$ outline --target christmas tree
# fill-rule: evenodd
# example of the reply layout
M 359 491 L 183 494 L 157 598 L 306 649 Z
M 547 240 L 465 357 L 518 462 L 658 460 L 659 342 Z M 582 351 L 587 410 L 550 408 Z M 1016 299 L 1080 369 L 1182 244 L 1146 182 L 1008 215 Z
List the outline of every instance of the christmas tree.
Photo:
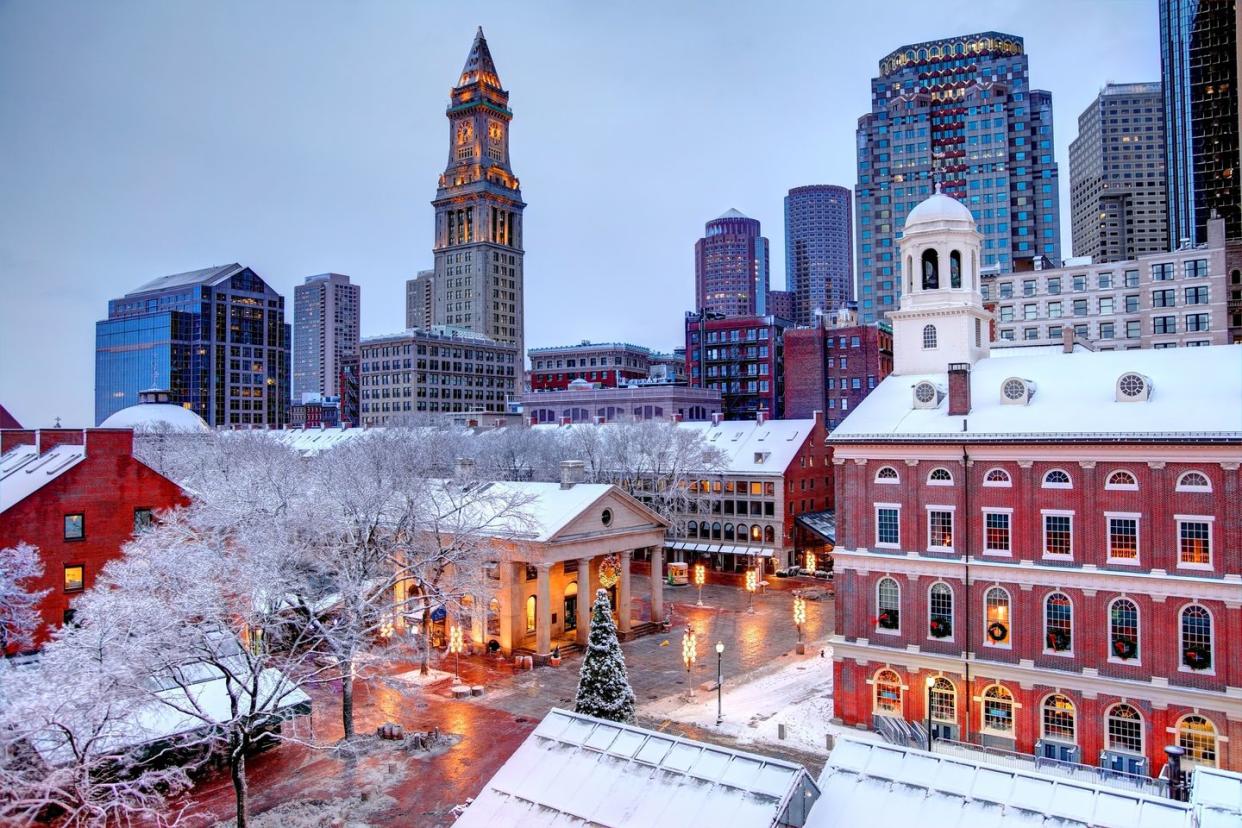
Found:
M 603 589 L 598 589 L 590 627 L 588 648 L 582 664 L 575 702 L 575 712 L 617 722 L 630 722 L 634 720 L 636 697 L 629 683 L 623 656 L 612 617 L 608 593 Z

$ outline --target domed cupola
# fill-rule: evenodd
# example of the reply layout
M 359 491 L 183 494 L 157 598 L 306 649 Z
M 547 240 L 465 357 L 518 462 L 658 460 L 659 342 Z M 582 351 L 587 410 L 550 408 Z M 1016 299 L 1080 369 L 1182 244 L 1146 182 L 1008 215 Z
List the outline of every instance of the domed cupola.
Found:
M 171 393 L 167 389 L 153 388 L 139 392 L 139 403 L 117 411 L 101 422 L 99 428 L 124 428 L 150 432 L 180 432 L 201 433 L 210 431 L 209 426 L 200 416 L 191 410 L 171 403 Z

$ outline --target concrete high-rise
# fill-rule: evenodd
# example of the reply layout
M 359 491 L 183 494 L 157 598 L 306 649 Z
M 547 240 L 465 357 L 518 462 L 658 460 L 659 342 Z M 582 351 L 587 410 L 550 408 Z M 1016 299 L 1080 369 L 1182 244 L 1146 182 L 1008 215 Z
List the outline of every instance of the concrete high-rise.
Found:
M 706 224 L 705 235 L 695 243 L 696 304 L 699 311 L 713 312 L 727 316 L 766 315 L 769 284 L 769 241 L 761 235 L 760 221 L 746 216 L 735 209 L 731 209 Z
M 1236 0 L 1159 0 L 1161 58 L 1168 185 L 1169 243 L 1176 248 L 1186 241 L 1196 244 L 1206 241 L 1208 220 L 1214 210 L 1226 221 L 1226 236 L 1231 239 L 1242 237 L 1242 173 L 1239 156 L 1240 146 L 1239 93 L 1238 14 Z
M 1090 257 L 1097 263 L 1131 260 L 1141 255 L 1169 251 L 1164 129 L 1160 83 L 1136 83 L 1107 85 L 1078 118 L 1078 135 L 1069 146 L 1073 255 Z
M 435 201 L 433 323 L 478 332 L 496 341 L 518 346 L 519 362 L 524 361 L 522 202 L 518 179 L 510 167 L 509 132 L 512 113 L 508 107 L 509 93 L 503 89 L 486 41 L 479 28 L 446 112 L 450 123 L 448 167 L 440 177 Z
M 794 294 L 794 321 L 802 327 L 816 324 L 816 317 L 835 312 L 853 299 L 852 196 L 848 188 L 832 185 L 810 185 L 791 189 L 785 199 L 785 276 L 787 289 Z
M 427 328 L 433 324 L 434 314 L 434 302 L 435 270 L 423 270 L 414 278 L 406 281 L 406 329 Z
M 357 353 L 360 328 L 360 285 L 351 284 L 347 274 L 326 273 L 307 277 L 302 285 L 295 287 L 294 304 L 292 400 L 298 403 L 306 393 L 326 396 L 338 396 L 342 361 L 345 356 Z
M 986 31 L 903 46 L 884 57 L 871 84 L 872 111 L 860 117 L 857 132 L 857 183 L 855 198 L 857 297 L 860 321 L 867 325 L 896 309 L 901 290 L 902 267 L 896 249 L 906 214 L 941 185 L 943 192 L 961 200 L 972 212 L 983 237 L 981 266 L 998 265 L 1004 272 L 1020 266 L 1017 260 L 1060 259 L 1058 167 L 1054 157 L 1051 93 L 1029 88 L 1027 57 L 1021 37 Z

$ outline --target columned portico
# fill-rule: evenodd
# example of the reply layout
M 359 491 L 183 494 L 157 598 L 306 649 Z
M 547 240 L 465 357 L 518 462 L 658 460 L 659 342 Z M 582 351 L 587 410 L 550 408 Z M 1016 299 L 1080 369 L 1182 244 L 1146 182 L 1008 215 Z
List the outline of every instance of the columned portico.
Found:
M 588 642 L 591 609 L 594 599 L 594 586 L 591 574 L 592 558 L 579 558 L 578 563 L 579 595 L 575 610 L 576 618 L 575 640 L 577 644 L 585 648 Z
M 620 553 L 620 576 L 618 586 L 617 601 L 618 605 L 616 608 L 619 632 L 627 636 L 631 630 L 631 568 L 632 550 L 625 550 Z
M 662 543 L 651 547 L 650 585 L 651 589 L 651 605 L 652 621 L 658 624 L 664 619 L 663 594 L 663 556 L 664 552 Z

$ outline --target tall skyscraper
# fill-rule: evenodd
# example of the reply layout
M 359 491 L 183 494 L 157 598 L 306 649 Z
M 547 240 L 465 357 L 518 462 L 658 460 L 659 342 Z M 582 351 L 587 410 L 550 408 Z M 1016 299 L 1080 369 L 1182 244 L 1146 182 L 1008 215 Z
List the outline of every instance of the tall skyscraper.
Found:
M 1240 152 L 1238 22 L 1236 0 L 1159 0 L 1160 32 L 1168 188 L 1169 241 L 1174 248 L 1186 240 L 1196 244 L 1206 241 L 1206 223 L 1213 210 L 1225 219 L 1227 238 L 1242 238 L 1242 173 L 1239 156 Z
M 518 345 L 519 361 L 524 361 L 522 202 L 518 179 L 510 168 L 509 131 L 512 114 L 508 107 L 509 93 L 503 89 L 481 27 L 476 36 L 446 113 L 450 122 L 448 167 L 440 177 L 435 201 L 434 291 L 433 323 L 475 331 L 499 342 Z
M 735 209 L 731 209 L 706 224 L 705 236 L 695 243 L 696 304 L 698 310 L 718 313 L 726 316 L 765 315 L 769 282 L 769 241 L 761 235 L 760 222 L 746 216 Z
M 169 391 L 171 402 L 194 411 L 210 425 L 281 425 L 286 421 L 289 398 L 290 326 L 284 323 L 284 299 L 249 268 L 236 263 L 158 278 L 109 303 L 108 318 L 96 323 L 96 424 L 120 409 L 139 403 L 138 392 L 155 387 Z
M 811 185 L 791 189 L 785 199 L 785 228 L 786 286 L 794 295 L 794 321 L 801 326 L 816 325 L 816 311 L 829 315 L 853 300 L 852 197 L 849 188 L 832 185 Z
M 896 250 L 906 215 L 941 184 L 943 192 L 961 200 L 972 211 L 983 239 L 981 265 L 1011 270 L 1019 259 L 1060 259 L 1058 167 L 1054 159 L 1051 93 L 1029 89 L 1028 60 L 1020 37 L 994 32 L 984 32 L 902 46 L 883 58 L 871 85 L 872 111 L 859 119 L 855 213 L 857 248 L 857 297 L 861 322 L 870 324 L 896 308 L 901 291 L 902 268 Z
M 423 270 L 414 278 L 406 281 L 406 329 L 417 328 L 427 328 L 433 324 L 434 314 L 434 270 Z
M 357 353 L 360 325 L 360 286 L 351 284 L 348 275 L 327 273 L 308 277 L 303 284 L 295 288 L 292 397 L 294 402 L 299 402 L 304 394 L 335 396 L 339 393 L 339 381 L 342 357 Z
M 1131 260 L 1143 254 L 1169 251 L 1164 131 L 1161 85 L 1157 83 L 1108 84 L 1078 118 L 1078 135 L 1070 144 L 1070 182 L 1073 255 L 1091 257 L 1098 263 Z

